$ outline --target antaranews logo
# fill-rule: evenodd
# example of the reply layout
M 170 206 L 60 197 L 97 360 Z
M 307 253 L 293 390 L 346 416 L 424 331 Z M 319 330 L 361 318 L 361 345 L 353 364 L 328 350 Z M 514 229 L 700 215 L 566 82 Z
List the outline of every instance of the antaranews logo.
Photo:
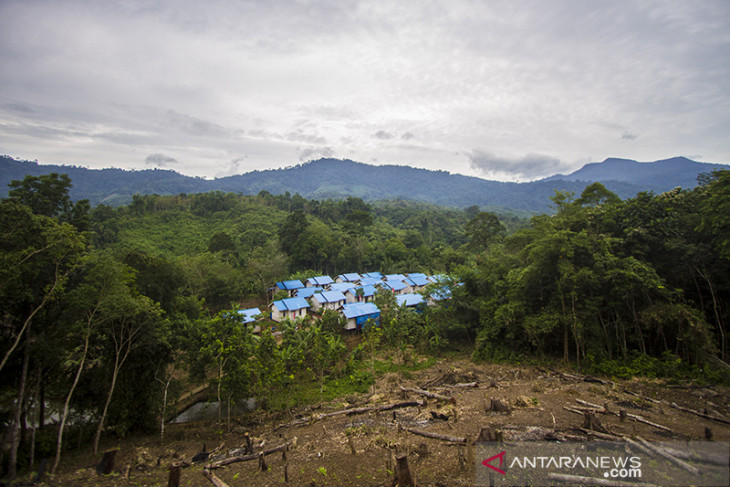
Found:
M 657 450 L 661 449 L 665 456 L 652 454 L 632 445 L 618 443 L 594 441 L 578 442 L 538 442 L 507 441 L 503 442 L 478 442 L 475 458 L 475 484 L 480 486 L 519 485 L 563 485 L 566 481 L 588 485 L 600 484 L 606 481 L 625 482 L 637 481 L 663 486 L 669 478 L 674 485 L 692 485 L 704 487 L 727 487 L 730 483 L 730 442 L 664 442 L 650 444 Z
M 506 456 L 506 451 L 502 451 L 502 452 L 489 458 L 482 461 L 482 465 L 483 465 L 505 476 L 507 472 L 491 464 L 492 461 L 499 459 L 499 467 L 503 466 L 505 454 Z

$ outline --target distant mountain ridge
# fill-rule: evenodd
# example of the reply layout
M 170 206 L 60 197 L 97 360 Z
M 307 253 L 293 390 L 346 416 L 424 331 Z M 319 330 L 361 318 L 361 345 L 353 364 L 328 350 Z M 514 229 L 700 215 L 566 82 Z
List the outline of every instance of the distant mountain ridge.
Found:
M 568 175 L 560 174 L 544 179 L 548 181 L 560 180 L 593 182 L 598 181 L 619 181 L 646 187 L 658 192 L 677 187 L 689 188 L 694 187 L 697 183 L 696 179 L 698 174 L 720 169 L 729 169 L 726 165 L 704 163 L 691 160 L 685 157 L 677 157 L 648 163 L 627 159 L 611 158 L 599 163 L 590 163 L 585 165 L 580 169 Z
M 403 199 L 461 208 L 477 204 L 483 209 L 509 209 L 542 212 L 549 211 L 550 199 L 555 190 L 566 190 L 579 194 L 588 183 L 598 181 L 623 198 L 631 197 L 641 191 L 663 192 L 678 186 L 688 188 L 696 186 L 697 174 L 730 167 L 726 165 L 695 162 L 682 157 L 648 163 L 622 159 L 607 159 L 600 163 L 591 163 L 568 175 L 556 175 L 542 180 L 525 183 L 498 182 L 468 176 L 395 165 L 375 166 L 348 160 L 322 159 L 283 169 L 266 170 L 209 180 L 182 175 L 174 171 L 161 169 L 134 171 L 115 169 L 94 170 L 76 166 L 46 165 L 0 156 L 0 197 L 6 197 L 10 180 L 19 180 L 28 174 L 36 176 L 53 172 L 66 173 L 73 180 L 72 200 L 87 198 L 94 204 L 128 204 L 133 194 L 172 194 L 217 191 L 256 194 L 263 190 L 274 194 L 297 193 L 306 198 L 317 199 L 359 197 L 367 201 L 386 199 Z

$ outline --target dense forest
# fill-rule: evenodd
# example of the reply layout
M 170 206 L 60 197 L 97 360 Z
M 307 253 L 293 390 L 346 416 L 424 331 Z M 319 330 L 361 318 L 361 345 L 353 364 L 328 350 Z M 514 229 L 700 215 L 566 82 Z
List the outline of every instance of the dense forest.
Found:
M 219 192 L 172 196 L 136 195 L 128 206 L 112 207 L 70 200 L 71 179 L 61 174 L 30 176 L 11 182 L 7 198 L 0 200 L 0 318 L 2 465 L 8 478 L 38 458 L 51 458 L 54 470 L 66 450 L 90 442 L 96 451 L 101 437 L 157 429 L 164 436 L 164 422 L 171 399 L 191 382 L 209 382 L 220 405 L 254 396 L 263 407 L 285 407 L 309 397 L 369 387 L 376 372 L 375 354 L 386 348 L 406 364 L 415 350 L 431 356 L 466 347 L 475 360 L 561 360 L 588 371 L 626 377 L 635 374 L 727 382 L 730 239 L 730 170 L 708 174 L 695 189 L 641 194 L 624 201 L 597 182 L 578 195 L 557 191 L 552 199 L 554 213 L 525 220 L 483 211 L 476 205 L 460 210 L 404 201 L 366 202 L 359 198 L 312 200 L 290 193 L 247 195 Z M 264 318 L 259 335 L 243 324 L 237 310 L 252 305 L 266 311 L 274 282 L 284 279 L 367 271 L 447 273 L 450 298 L 418 312 L 398 306 L 392 293 L 378 292 L 381 321 L 350 341 L 336 312 L 277 326 L 277 338 Z

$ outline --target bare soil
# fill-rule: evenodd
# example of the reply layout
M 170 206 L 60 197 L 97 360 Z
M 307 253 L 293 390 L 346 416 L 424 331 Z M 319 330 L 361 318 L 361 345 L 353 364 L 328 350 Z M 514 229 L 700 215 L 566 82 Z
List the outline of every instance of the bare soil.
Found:
M 405 455 L 419 486 L 474 486 L 475 453 L 473 447 L 415 435 L 408 428 L 475 440 L 482 426 L 501 431 L 505 440 L 574 440 L 588 435 L 580 429 L 585 417 L 565 409 L 586 407 L 576 400 L 608 407 L 610 412 L 622 410 L 668 428 L 672 432 L 611 414 L 597 414 L 605 430 L 615 435 L 639 436 L 650 441 L 705 439 L 709 427 L 715 441 L 730 441 L 730 426 L 671 407 L 672 403 L 723 418 L 730 417 L 730 389 L 719 387 L 671 387 L 662 380 L 594 381 L 589 378 L 531 366 L 512 366 L 500 364 L 477 364 L 464 360 L 445 360 L 428 369 L 404 374 L 391 373 L 380 378 L 369 393 L 280 414 L 259 411 L 241 419 L 231 427 L 211 422 L 167 426 L 165 445 L 160 445 L 159 436 L 108 440 L 105 449 L 118 449 L 113 473 L 100 476 L 94 467 L 101 457 L 85 452 L 67 456 L 58 475 L 46 477 L 39 485 L 60 486 L 168 486 L 169 465 L 178 462 L 190 462 L 206 443 L 207 451 L 222 445 L 212 460 L 224 459 L 241 447 L 247 432 L 253 439 L 256 452 L 276 447 L 297 438 L 284 459 L 280 452 L 265 456 L 267 469 L 260 472 L 258 460 L 239 462 L 212 471 L 229 486 L 392 486 L 396 455 Z M 210 459 L 181 468 L 180 486 L 213 486 L 202 474 Z M 409 400 L 427 401 L 424 405 L 378 412 L 322 416 L 342 409 L 392 404 Z M 454 397 L 454 402 L 429 399 L 413 393 L 403 394 L 400 387 L 423 387 L 430 384 L 427 390 Z M 510 406 L 507 412 L 487 411 L 493 398 Z M 478 387 L 448 387 L 475 381 Z

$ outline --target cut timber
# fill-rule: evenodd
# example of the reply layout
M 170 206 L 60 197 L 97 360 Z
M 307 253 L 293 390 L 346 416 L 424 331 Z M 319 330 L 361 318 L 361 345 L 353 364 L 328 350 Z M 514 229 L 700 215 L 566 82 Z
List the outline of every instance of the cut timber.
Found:
M 660 424 L 652 422 L 641 416 L 628 413 L 624 413 L 626 418 L 627 417 L 634 421 L 649 425 L 657 429 L 671 433 L 675 433 L 672 429 Z M 612 414 L 621 417 L 621 413 L 609 411 L 605 406 L 601 406 L 594 404 L 578 399 L 576 399 L 576 403 L 577 402 L 591 408 L 598 410 L 597 412 L 601 412 L 605 414 Z
M 408 463 L 407 455 L 401 455 L 396 457 L 395 478 L 395 485 L 399 487 L 414 487 L 415 483 L 412 477 Z
M 548 476 L 551 480 L 555 480 L 568 483 L 586 485 L 592 485 L 618 487 L 628 486 L 639 487 L 658 487 L 653 484 L 636 482 L 623 482 L 611 479 L 572 475 L 561 474 L 550 472 Z
M 219 478 L 212 472 L 209 469 L 205 468 L 202 473 L 204 477 L 210 481 L 215 487 L 229 487 L 228 485 Z
M 597 431 L 603 433 L 608 433 L 608 431 L 602 424 L 594 412 L 585 412 L 584 417 L 583 428 L 593 431 Z
M 500 399 L 490 398 L 488 404 L 486 408 L 487 411 L 504 412 L 509 412 L 511 409 L 509 405 L 504 402 Z
M 402 408 L 409 407 L 419 407 L 425 404 L 417 401 L 407 401 L 382 405 L 351 408 L 333 412 L 316 415 L 306 418 L 301 418 L 291 422 L 278 425 L 273 431 L 274 432 L 282 428 L 305 425 L 321 419 L 343 415 L 348 415 L 363 414 L 371 412 L 379 412 Z
M 410 388 L 401 386 L 400 388 L 402 392 L 410 392 L 422 395 L 429 398 L 445 401 L 455 404 L 456 401 L 454 397 L 445 396 L 440 394 L 427 391 L 422 389 L 414 388 Z
M 641 438 L 637 436 L 637 441 L 657 454 L 668 460 L 683 469 L 695 475 L 699 476 L 701 473 L 699 469 L 687 463 L 671 454 L 666 450 L 657 445 L 652 444 Z
M 118 450 L 109 450 L 104 453 L 101 461 L 97 466 L 97 472 L 100 474 L 106 475 L 110 474 L 113 470 L 115 465 L 115 458 Z
M 475 382 L 470 382 L 468 383 L 461 383 L 450 385 L 446 384 L 438 387 L 440 389 L 450 389 L 471 388 L 477 388 L 479 383 Z
M 269 455 L 277 452 L 281 452 L 296 444 L 296 437 L 288 442 L 279 446 L 254 454 L 231 457 L 209 464 L 205 468 L 209 470 L 220 468 L 235 463 L 254 460 L 258 460 L 262 456 Z
M 503 442 L 503 432 L 500 430 L 494 430 L 489 426 L 481 427 L 481 428 L 477 437 L 476 442 Z
M 673 408 L 696 415 L 700 417 L 718 422 L 723 424 L 730 425 L 730 421 L 720 417 L 714 416 L 695 410 L 678 405 L 672 401 L 671 405 Z
M 467 437 L 458 437 L 429 432 L 410 428 L 406 428 L 406 432 L 407 431 L 413 434 L 426 437 L 448 442 L 465 444 L 467 441 Z
M 181 468 L 181 464 L 175 463 L 170 466 L 169 469 L 168 483 L 168 487 L 179 487 L 180 481 Z

